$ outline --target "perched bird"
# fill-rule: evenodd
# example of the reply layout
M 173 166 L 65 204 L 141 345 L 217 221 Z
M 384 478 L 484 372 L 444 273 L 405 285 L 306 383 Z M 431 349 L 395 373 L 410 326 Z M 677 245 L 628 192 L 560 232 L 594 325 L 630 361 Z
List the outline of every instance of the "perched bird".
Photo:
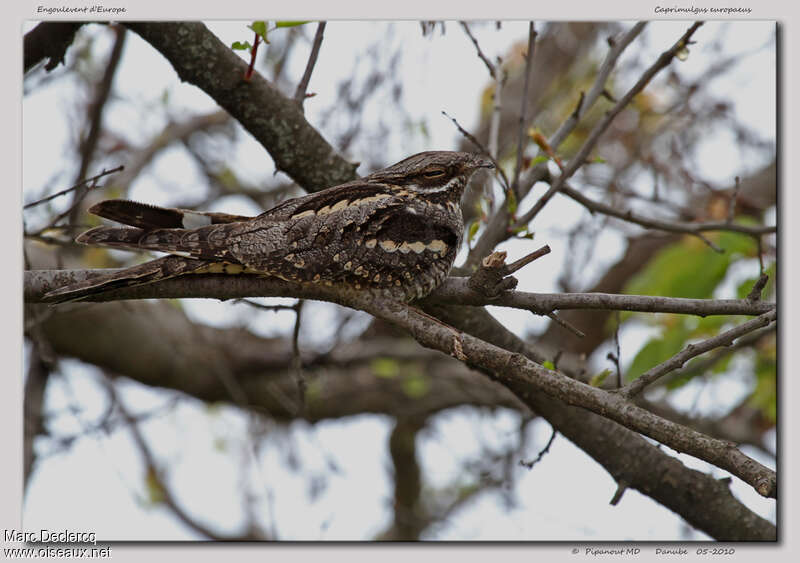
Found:
M 480 168 L 494 168 L 491 159 L 465 152 L 432 151 L 417 154 L 363 178 L 287 201 L 255 217 L 164 208 L 123 200 L 108 200 L 91 207 L 91 213 L 129 226 L 123 227 L 101 226 L 80 234 L 76 242 L 117 248 L 164 251 L 168 256 L 51 291 L 44 300 L 56 303 L 80 300 L 113 289 L 156 282 L 183 275 L 208 273 L 265 275 L 293 282 L 345 286 L 357 290 L 376 291 L 389 298 L 405 302 L 427 295 L 445 279 L 454 261 L 463 232 L 460 198 L 471 175 Z

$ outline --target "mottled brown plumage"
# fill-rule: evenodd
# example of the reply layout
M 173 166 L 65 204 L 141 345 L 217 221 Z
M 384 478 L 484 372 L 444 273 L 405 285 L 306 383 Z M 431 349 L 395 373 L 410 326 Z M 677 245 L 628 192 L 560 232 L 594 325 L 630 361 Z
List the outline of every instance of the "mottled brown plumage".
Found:
M 77 237 L 79 243 L 166 252 L 170 256 L 50 292 L 45 298 L 53 302 L 72 301 L 115 288 L 153 282 L 185 274 L 200 273 L 258 274 L 277 277 L 292 282 L 347 286 L 357 290 L 374 291 L 405 302 L 428 294 L 445 279 L 453 263 L 464 230 L 459 202 L 468 178 L 479 168 L 492 168 L 491 160 L 468 153 L 437 151 L 420 153 L 366 177 L 285 202 L 253 218 L 232 215 L 163 208 L 122 200 L 103 201 L 90 209 L 92 213 L 131 226 L 95 228 Z

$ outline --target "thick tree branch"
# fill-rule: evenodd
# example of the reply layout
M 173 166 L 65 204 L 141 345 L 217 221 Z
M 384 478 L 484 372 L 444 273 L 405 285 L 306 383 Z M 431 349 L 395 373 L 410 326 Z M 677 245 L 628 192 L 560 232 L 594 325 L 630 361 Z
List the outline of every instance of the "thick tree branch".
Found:
M 354 306 L 405 328 L 424 346 L 451 354 L 457 344 L 459 352 L 465 356 L 467 364 L 480 369 L 507 387 L 524 401 L 535 391 L 543 392 L 568 404 L 582 407 L 609 418 L 658 441 L 679 452 L 687 453 L 732 473 L 750 485 L 763 496 L 777 498 L 777 479 L 775 472 L 745 455 L 732 444 L 715 440 L 692 429 L 663 419 L 633 404 L 620 395 L 592 387 L 545 368 L 529 360 L 520 354 L 513 353 L 466 334 L 454 336 L 451 329 L 434 324 L 411 308 L 398 308 L 386 303 L 379 303 L 356 296 L 352 297 Z
M 39 23 L 34 29 L 25 34 L 23 47 L 24 53 L 24 73 L 29 70 L 40 61 L 45 58 L 49 59 L 45 67 L 48 72 L 54 69 L 63 61 L 66 51 L 72 43 L 77 31 L 85 22 L 64 22 L 52 21 Z
M 278 170 L 284 172 L 307 191 L 316 191 L 354 179 L 357 166 L 345 161 L 306 120 L 297 104 L 282 94 L 260 74 L 254 73 L 249 82 L 242 79 L 248 65 L 201 23 L 187 22 L 124 22 L 127 26 L 138 34 L 166 57 L 182 80 L 199 87 L 242 124 L 267 150 L 273 158 Z
M 687 314 L 700 316 L 717 315 L 759 315 L 775 309 L 775 303 L 761 301 L 725 299 L 696 299 L 597 293 L 531 293 L 519 291 L 507 291 L 496 297 L 489 297 L 470 288 L 468 278 L 450 277 L 433 293 L 425 299 L 426 303 L 476 306 L 493 305 L 524 309 L 542 315 L 558 310 L 614 310 Z M 130 299 L 171 298 L 213 298 L 222 300 L 250 297 L 291 297 L 315 299 L 327 299 L 331 292 L 313 284 L 303 285 L 290 283 L 279 279 L 255 276 L 196 275 L 170 279 L 153 284 L 118 289 L 91 297 L 88 301 L 99 302 Z M 42 302 L 44 294 L 54 289 L 99 275 L 118 271 L 113 269 L 97 270 L 31 270 L 24 272 L 24 301 L 31 303 Z
M 622 481 L 678 514 L 690 524 L 717 540 L 776 540 L 776 530 L 774 525 L 752 512 L 732 495 L 725 481 L 686 467 L 677 459 L 624 426 L 585 409 L 568 405 L 543 393 L 531 392 L 525 400 L 559 432 L 574 443 L 605 468 L 616 481 Z M 438 306 L 427 310 L 452 326 L 457 327 L 495 345 L 541 362 L 536 351 L 509 331 L 485 310 L 451 306 Z
M 776 497 L 777 481 L 774 472 L 746 456 L 733 446 L 710 438 L 696 431 L 662 419 L 633 404 L 622 396 L 586 385 L 534 363 L 519 354 L 514 354 L 466 334 L 457 336 L 446 326 L 436 324 L 412 308 L 378 300 L 355 290 L 309 284 L 287 284 L 278 295 L 317 299 L 334 302 L 357 309 L 363 310 L 406 329 L 424 346 L 466 358 L 467 364 L 479 368 L 507 387 L 523 401 L 534 391 L 541 391 L 568 404 L 580 406 L 607 417 L 665 444 L 677 451 L 685 452 L 727 470 L 752 486 L 763 496 Z M 243 276 L 203 276 L 196 279 L 186 277 L 155 284 L 119 290 L 113 293 L 151 291 L 150 297 L 166 297 L 172 281 L 208 288 L 208 283 L 218 282 L 218 287 L 232 289 Z M 26 272 L 26 277 L 34 277 L 35 272 Z

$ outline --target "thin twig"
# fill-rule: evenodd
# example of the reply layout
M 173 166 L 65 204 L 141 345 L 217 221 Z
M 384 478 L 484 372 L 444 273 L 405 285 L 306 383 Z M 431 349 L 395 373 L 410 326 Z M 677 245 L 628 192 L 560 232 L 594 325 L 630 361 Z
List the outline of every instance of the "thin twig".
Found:
M 301 298 L 294 307 L 296 317 L 292 337 L 292 368 L 294 372 L 297 383 L 300 402 L 301 413 L 305 408 L 305 402 L 307 385 L 302 367 L 302 360 L 299 347 L 299 335 L 301 323 L 301 313 L 304 302 Z
M 518 141 L 515 167 L 513 180 L 511 186 L 513 192 L 518 202 L 520 198 L 519 189 L 519 180 L 522 168 L 525 131 L 525 124 L 527 120 L 528 98 L 528 94 L 531 70 L 535 47 L 535 41 L 537 34 L 532 20 L 529 24 L 528 46 L 525 61 L 525 71 L 522 98 L 518 126 Z
M 629 399 L 640 393 L 646 387 L 665 375 L 681 367 L 690 359 L 720 346 L 729 346 L 737 338 L 772 323 L 777 317 L 777 311 L 773 310 L 735 327 L 716 336 L 695 344 L 690 344 L 682 351 L 647 371 L 638 378 L 618 391 L 622 396 Z
M 102 172 L 90 178 L 84 179 L 70 187 L 33 202 L 24 205 L 22 209 L 28 209 L 34 207 L 51 200 L 71 192 L 88 183 L 94 182 L 103 177 L 124 170 L 124 166 L 121 166 L 108 170 L 103 169 Z
M 615 506 L 618 504 L 622 497 L 629 487 L 629 483 L 624 479 L 620 479 L 616 490 L 610 502 L 611 505 Z
M 618 40 L 614 41 L 612 46 L 602 64 L 592 87 L 587 95 L 581 93 L 579 110 L 568 117 L 548 141 L 549 146 L 557 149 L 560 145 L 579 123 L 580 119 L 594 104 L 605 88 L 605 84 L 615 66 L 617 61 L 625 49 L 642 31 L 647 22 L 640 22 L 635 25 Z M 491 251 L 496 245 L 509 237 L 508 225 L 511 218 L 506 205 L 501 205 L 496 211 L 490 220 L 485 230 L 471 251 L 465 263 L 467 267 L 475 267 L 483 257 Z M 520 195 L 525 197 L 535 183 L 543 179 L 547 174 L 547 168 L 544 163 L 530 168 L 521 179 L 519 187 Z
M 756 282 L 751 290 L 745 298 L 749 301 L 759 301 L 761 298 L 761 294 L 769 279 L 769 277 L 766 273 L 762 273 L 759 278 Z
M 478 57 L 483 61 L 493 79 L 497 80 L 498 79 L 496 67 L 495 67 L 482 51 L 476 39 L 472 34 L 466 22 L 462 21 L 460 23 L 466 34 L 470 39 L 476 48 Z
M 261 38 L 257 31 L 255 32 L 254 43 L 250 51 L 250 60 L 247 68 L 243 77 L 245 81 L 249 82 L 253 75 L 257 53 Z
M 560 326 L 580 338 L 585 338 L 585 333 L 584 333 L 576 327 L 566 321 L 565 321 L 552 312 L 548 312 L 543 314 L 555 322 Z
M 97 188 L 97 180 L 93 180 L 90 186 L 86 189 L 82 191 L 76 192 L 74 199 L 70 206 L 63 212 L 58 215 L 44 227 L 33 233 L 25 233 L 25 236 L 33 238 L 41 235 L 46 231 L 57 228 L 65 230 L 74 230 L 81 227 L 73 221 L 66 225 L 56 225 L 63 219 L 73 215 L 73 213 L 80 205 L 91 190 Z
M 730 198 L 729 203 L 727 218 L 727 223 L 732 223 L 735 217 L 736 205 L 741 185 L 740 184 L 740 177 L 736 175 L 735 180 L 735 184 L 733 192 Z
M 547 443 L 543 449 L 539 452 L 535 459 L 528 461 L 520 460 L 518 464 L 530 470 L 536 463 L 540 462 L 543 458 L 549 451 L 558 433 L 554 427 Z
M 683 49 L 697 29 L 704 23 L 696 21 L 672 47 L 662 53 L 658 58 L 642 75 L 639 79 L 611 110 L 609 110 L 596 126 L 592 130 L 587 139 L 562 173 L 550 187 L 546 193 L 541 196 L 527 213 L 519 219 L 519 224 L 526 224 L 533 220 L 555 194 L 559 192 L 565 183 L 579 168 L 583 166 L 589 154 L 599 139 L 617 115 L 630 103 L 634 96 L 643 90 L 657 73 L 668 66 L 678 51 Z
M 326 25 L 325 21 L 318 22 L 318 24 L 308 61 L 302 78 L 297 87 L 294 96 L 294 100 L 302 110 L 304 100 L 307 96 L 306 92 L 311 76 L 312 72 L 317 60 Z
M 615 366 L 617 378 L 617 388 L 622 388 L 622 378 L 620 364 L 620 358 L 621 354 L 620 347 L 619 338 L 620 316 L 619 311 L 615 311 L 616 322 L 614 336 L 614 341 L 615 351 L 607 353 L 607 357 Z
M 81 178 L 85 177 L 93 159 L 102 128 L 102 121 L 104 110 L 111 93 L 114 78 L 121 59 L 127 33 L 127 29 L 115 23 L 112 27 L 116 35 L 115 42 L 108 60 L 104 74 L 100 82 L 97 86 L 95 98 L 90 105 L 88 113 L 89 130 L 86 136 L 80 143 L 81 163 L 76 178 L 76 182 Z M 74 194 L 73 204 L 69 211 L 69 224 L 77 221 L 79 203 L 83 200 L 88 190 L 79 185 Z
M 549 245 L 545 245 L 535 251 L 512 263 L 505 266 L 503 270 L 503 275 L 507 276 L 519 270 L 523 267 L 539 258 L 548 254 L 551 252 Z
M 155 458 L 141 432 L 136 418 L 129 413 L 121 401 L 112 382 L 106 381 L 106 387 L 110 397 L 128 426 L 134 441 L 144 459 L 147 468 L 148 476 L 152 481 L 154 486 L 158 489 L 164 503 L 173 513 L 177 518 L 197 533 L 214 540 L 235 540 L 240 541 L 251 540 L 263 540 L 267 538 L 247 534 L 229 537 L 221 535 L 202 524 L 188 514 L 178 503 L 172 492 L 163 479 L 162 472 L 158 467 Z
M 741 233 L 757 238 L 763 235 L 774 233 L 778 230 L 776 226 L 756 226 L 725 222 L 713 222 L 689 223 L 642 217 L 630 210 L 623 210 L 617 207 L 590 199 L 565 182 L 559 191 L 582 205 L 591 212 L 597 212 L 648 228 L 656 229 L 668 232 L 683 233 L 699 236 L 702 232 L 721 231 L 727 231 Z M 707 244 L 711 242 L 701 237 Z M 712 247 L 716 246 L 711 243 Z
M 492 155 L 487 150 L 474 136 L 463 128 L 457 121 L 457 120 L 449 115 L 444 111 L 440 112 L 446 117 L 451 120 L 461 134 L 471 142 L 479 151 L 483 155 L 488 157 L 493 163 L 495 167 L 495 171 L 499 173 L 506 189 L 508 190 L 510 185 L 508 180 L 502 168 Z
M 233 300 L 233 303 L 243 303 L 255 308 L 263 310 L 274 311 L 272 312 L 282 311 L 286 310 L 295 311 L 298 305 L 281 305 L 283 304 L 268 305 L 252 301 L 248 299 L 239 298 Z
M 502 91 L 508 74 L 504 70 L 503 74 L 495 79 L 495 88 L 493 98 L 493 103 L 492 114 L 490 122 L 489 130 L 488 151 L 494 159 L 499 158 L 499 136 L 500 124 L 502 113 Z M 498 66 L 501 60 L 498 56 Z

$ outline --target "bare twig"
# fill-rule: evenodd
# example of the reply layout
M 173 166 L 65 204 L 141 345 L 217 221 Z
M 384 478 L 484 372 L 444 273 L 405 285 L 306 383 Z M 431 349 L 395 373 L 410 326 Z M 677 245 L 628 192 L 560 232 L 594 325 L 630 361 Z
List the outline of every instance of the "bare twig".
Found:
M 736 175 L 735 180 L 735 184 L 733 192 L 730 197 L 727 218 L 727 223 L 732 223 L 735 216 L 736 206 L 740 189 L 740 177 Z
M 620 347 L 619 338 L 620 316 L 618 310 L 615 315 L 616 319 L 616 323 L 614 333 L 614 344 L 615 348 L 613 352 L 608 352 L 607 357 L 615 366 L 617 378 L 617 388 L 622 388 L 622 378 L 620 364 L 620 358 L 621 354 Z
M 735 339 L 765 326 L 776 320 L 778 311 L 773 310 L 740 325 L 696 344 L 690 344 L 683 350 L 666 361 L 650 369 L 635 380 L 618 391 L 624 398 L 631 398 L 641 392 L 649 385 L 665 375 L 681 367 L 692 358 L 718 347 L 731 345 Z
M 495 79 L 495 88 L 493 98 L 493 103 L 492 114 L 489 129 L 488 151 L 494 159 L 499 158 L 499 139 L 500 123 L 502 112 L 502 92 L 507 76 L 506 72 L 502 72 L 500 76 Z M 498 66 L 502 62 L 498 56 Z
M 258 48 L 260 44 L 261 38 L 258 32 L 254 32 L 254 43 L 250 50 L 250 60 L 247 68 L 244 74 L 243 79 L 249 82 L 253 76 L 255 64 Z
M 207 538 L 219 541 L 244 541 L 263 540 L 268 538 L 246 534 L 235 536 L 224 536 L 205 526 L 189 515 L 177 501 L 169 487 L 165 483 L 155 458 L 141 432 L 136 418 L 130 414 L 122 403 L 112 382 L 106 380 L 106 388 L 111 399 L 126 422 L 133 438 L 145 462 L 147 468 L 148 476 L 161 495 L 164 503 L 180 521 L 196 532 Z
M 584 333 L 576 327 L 565 321 L 552 312 L 547 312 L 543 314 L 555 322 L 560 326 L 580 338 L 585 338 L 585 333 Z
M 519 185 L 519 180 L 522 168 L 525 131 L 525 124 L 527 120 L 528 98 L 529 83 L 535 47 L 535 41 L 537 34 L 532 20 L 529 24 L 528 44 L 527 51 L 525 58 L 525 71 L 522 98 L 518 124 L 518 139 L 516 159 L 513 181 L 512 180 L 511 188 L 518 202 L 520 198 Z
M 658 58 L 642 75 L 630 90 L 612 107 L 592 130 L 584 143 L 566 167 L 563 172 L 550 187 L 547 192 L 540 197 L 529 211 L 519 219 L 519 224 L 526 224 L 536 217 L 553 196 L 560 191 L 567 180 L 583 165 L 594 146 L 616 116 L 629 104 L 633 97 L 643 90 L 657 73 L 668 66 L 677 52 L 683 49 L 697 29 L 701 26 L 703 22 L 695 22 L 672 47 L 663 52 Z
M 549 245 L 545 245 L 514 262 L 505 266 L 503 270 L 503 275 L 508 275 L 512 274 L 528 264 L 550 253 L 551 251 Z
M 88 183 L 94 183 L 102 177 L 124 170 L 124 166 L 120 166 L 109 170 L 104 169 L 98 174 L 90 178 L 84 179 L 70 187 L 33 202 L 24 205 L 22 209 L 28 209 L 34 207 L 68 193 Z
M 618 480 L 618 486 L 610 502 L 611 505 L 615 506 L 618 504 L 622 497 L 629 487 L 629 484 L 623 479 Z
M 593 85 L 588 95 L 581 94 L 577 111 L 567 118 L 548 141 L 549 146 L 557 148 L 576 127 L 580 119 L 593 105 L 597 99 L 605 89 L 605 84 L 618 59 L 626 48 L 642 31 L 646 23 L 642 22 L 635 24 L 620 40 L 615 40 L 600 69 Z M 496 210 L 484 232 L 470 253 L 465 263 L 468 268 L 475 268 L 481 259 L 494 249 L 496 245 L 509 237 L 508 228 L 510 217 L 507 206 L 503 205 Z M 520 179 L 519 190 L 521 196 L 526 195 L 534 184 L 544 178 L 547 174 L 547 168 L 543 163 L 532 168 Z
M 589 91 L 584 97 L 582 92 L 580 97 L 583 101 L 579 105 L 579 110 L 571 115 L 559 128 L 548 141 L 551 146 L 557 148 L 575 128 L 580 119 L 594 104 L 597 99 L 608 94 L 605 85 L 620 56 L 631 42 L 639 35 L 647 24 L 647 22 L 638 22 L 619 39 L 614 41 L 599 70 L 596 79 Z
M 56 225 L 63 219 L 69 216 L 72 216 L 89 192 L 97 187 L 97 180 L 95 179 L 86 189 L 76 194 L 70 206 L 63 212 L 58 215 L 45 226 L 33 233 L 25 233 L 25 237 L 34 238 L 40 236 L 47 231 L 53 229 L 74 230 L 83 226 L 70 222 L 66 225 Z
M 535 459 L 528 461 L 520 460 L 518 464 L 530 470 L 537 463 L 541 461 L 543 458 L 549 451 L 557 435 L 557 429 L 553 428 L 551 435 L 547 443 L 543 449 L 539 452 Z
M 100 137 L 103 113 L 107 102 L 110 96 L 114 77 L 119 66 L 125 41 L 127 30 L 119 25 L 113 25 L 112 28 L 116 35 L 115 42 L 108 60 L 104 74 L 96 90 L 96 95 L 89 108 L 88 120 L 90 124 L 89 130 L 85 138 L 80 142 L 81 164 L 76 178 L 76 182 L 85 177 L 93 159 L 95 150 Z M 74 194 L 73 203 L 69 213 L 69 223 L 75 223 L 78 215 L 78 206 L 85 196 L 88 190 L 83 189 L 83 185 L 79 185 Z
M 305 410 L 306 394 L 307 385 L 303 371 L 302 360 L 299 345 L 299 337 L 301 322 L 301 316 L 304 300 L 300 298 L 294 307 L 296 317 L 292 335 L 292 368 L 294 372 L 297 383 L 301 412 Z
M 460 126 L 457 120 L 449 115 L 444 111 L 440 112 L 446 117 L 451 120 L 461 134 L 471 142 L 479 151 L 483 155 L 491 159 L 495 167 L 495 171 L 499 173 L 503 181 L 505 188 L 509 190 L 509 182 L 503 170 L 499 165 L 495 158 L 473 135 Z
M 482 51 L 476 39 L 472 34 L 466 22 L 462 21 L 460 23 L 466 34 L 470 39 L 476 48 L 478 57 L 483 61 L 493 79 L 498 80 L 498 74 L 496 68 Z
M 247 305 L 258 309 L 272 311 L 274 312 L 286 310 L 294 311 L 297 309 L 297 305 L 285 305 L 279 304 L 271 305 L 267 305 L 249 300 L 249 299 L 240 298 L 233 301 L 235 303 L 243 303 Z
M 293 99 L 302 110 L 303 103 L 307 95 L 306 93 L 313 69 L 316 63 L 323 38 L 324 32 L 326 25 L 325 21 L 318 22 L 318 24 L 308 61 L 302 78 L 297 87 Z
M 582 205 L 591 212 L 597 212 L 645 227 L 669 232 L 690 234 L 701 238 L 714 249 L 720 251 L 709 240 L 701 236 L 702 232 L 727 231 L 741 233 L 757 238 L 763 235 L 777 232 L 777 226 L 756 226 L 725 222 L 711 222 L 689 223 L 642 217 L 630 210 L 622 210 L 617 207 L 593 200 L 585 196 L 566 182 L 561 186 L 561 192 Z

